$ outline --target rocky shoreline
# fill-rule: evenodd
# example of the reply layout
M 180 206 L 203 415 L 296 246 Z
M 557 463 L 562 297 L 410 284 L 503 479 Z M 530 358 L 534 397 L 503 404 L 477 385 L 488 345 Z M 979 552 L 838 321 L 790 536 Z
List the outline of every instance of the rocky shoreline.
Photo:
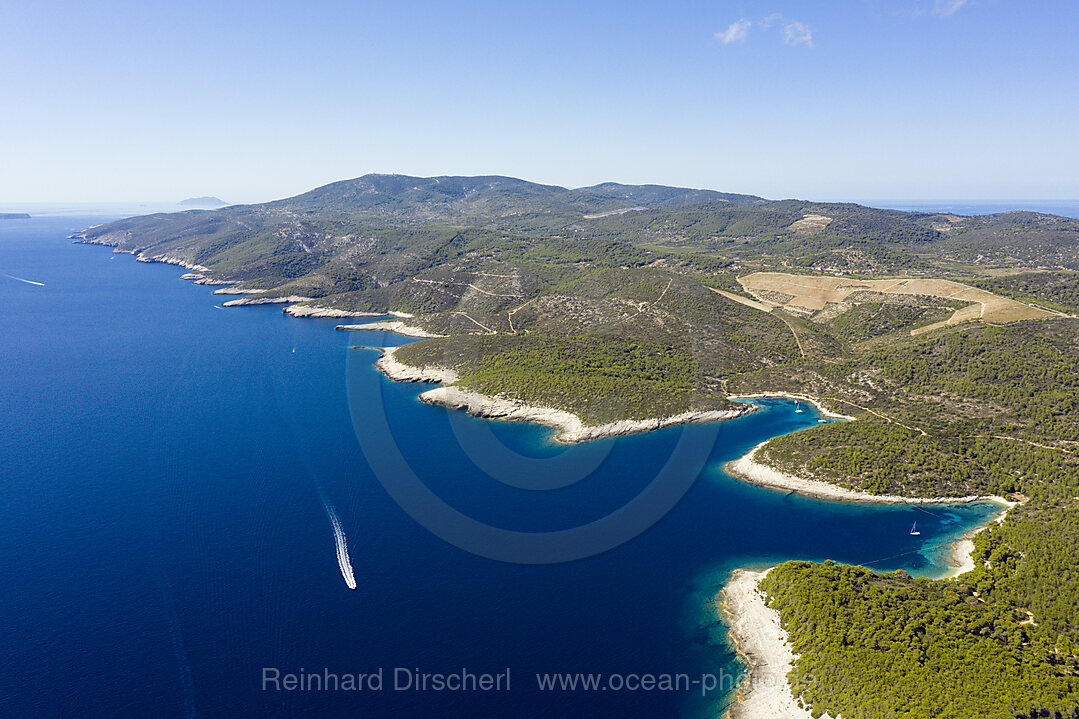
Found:
M 952 543 L 952 557 L 956 567 L 954 571 L 949 574 L 947 578 L 951 578 L 959 576 L 975 569 L 975 565 L 972 554 L 975 548 L 973 538 L 991 524 L 999 524 L 1003 522 L 1009 510 L 1018 503 L 1005 500 L 1001 498 L 994 498 L 994 501 L 998 501 L 1006 505 L 992 518 L 981 526 L 967 533 L 959 541 Z
M 491 396 L 452 386 L 443 386 L 422 393 L 418 398 L 426 403 L 464 411 L 475 417 L 540 423 L 556 429 L 555 441 L 570 444 L 601 438 L 645 432 L 665 427 L 695 422 L 723 421 L 747 414 L 754 409 L 690 411 L 671 416 L 638 420 L 624 420 L 598 425 L 586 425 L 578 415 L 561 409 L 528 405 L 505 398 Z M 394 381 L 416 381 L 444 383 L 450 385 L 459 378 L 453 370 L 440 367 L 413 367 L 400 362 L 393 356 L 397 348 L 386 348 L 375 366 Z
M 382 316 L 386 313 L 374 312 L 367 312 L 347 310 L 337 308 L 306 304 L 292 304 L 284 309 L 284 313 L 290 316 L 301 318 L 337 318 Z
M 750 669 L 748 678 L 740 684 L 735 702 L 727 712 L 728 719 L 803 719 L 813 716 L 793 697 L 787 676 L 796 659 L 776 610 L 768 607 L 758 585 L 768 572 L 737 569 L 714 601 L 716 609 L 725 612 L 730 625 L 729 638 Z M 541 423 L 556 428 L 555 441 L 569 443 L 643 432 L 685 423 L 729 420 L 753 411 L 753 406 L 735 410 L 692 411 L 666 417 L 622 421 L 589 426 L 578 415 L 559 409 L 527 405 L 500 397 L 485 395 L 454 386 L 441 386 L 422 393 L 419 398 L 426 403 L 464 411 L 476 417 Z M 728 463 L 726 469 L 733 476 L 753 484 L 833 500 L 867 502 L 930 504 L 992 501 L 1006 505 L 992 521 L 1000 522 L 1014 503 L 995 496 L 913 498 L 857 492 L 825 482 L 800 478 L 756 462 L 756 454 L 766 442 L 760 443 L 743 456 Z M 451 385 L 459 379 L 452 369 L 437 366 L 413 367 L 395 359 L 396 347 L 384 348 L 375 366 L 393 381 L 441 383 Z M 326 317 L 331 318 L 380 316 L 384 313 L 369 313 L 299 304 L 312 299 L 296 295 L 244 297 L 225 302 L 224 306 L 289 304 L 283 311 L 293 317 Z M 160 262 L 183 267 L 191 271 L 182 278 L 206 285 L 232 285 L 227 281 L 213 279 L 207 268 L 174 256 L 147 256 L 138 248 L 124 251 L 111 242 L 87 239 L 76 234 L 71 237 L 81 243 L 111 246 L 114 252 L 133 254 L 139 262 Z M 337 330 L 378 330 L 419 338 L 443 337 L 400 321 L 412 317 L 408 313 L 389 312 L 402 319 L 337 325 Z M 782 392 L 730 395 L 732 401 L 779 397 L 812 403 L 823 415 L 848 421 L 855 418 L 831 411 L 816 398 Z M 952 545 L 957 567 L 954 576 L 973 569 L 973 536 L 987 525 L 983 525 Z M 227 286 L 213 292 L 222 295 L 260 295 L 266 291 Z
M 726 719 L 811 719 L 811 712 L 799 706 L 792 692 L 787 676 L 797 658 L 787 641 L 788 635 L 781 625 L 778 611 L 768 607 L 759 585 L 770 570 L 756 571 L 737 569 L 714 601 L 718 608 L 725 614 L 730 627 L 729 636 L 739 655 L 749 668 L 748 676 L 739 683 L 734 704 L 727 710 Z
M 787 642 L 787 635 L 780 625 L 778 612 L 767 607 L 758 585 L 768 571 L 756 572 L 740 569 L 735 571 L 722 592 L 722 606 L 731 627 L 729 635 L 739 654 L 750 668 L 749 678 L 739 689 L 734 703 L 727 713 L 728 719 L 754 719 L 758 717 L 785 717 L 800 719 L 811 717 L 811 713 L 797 705 L 786 679 L 796 657 Z M 952 545 L 952 556 L 957 568 L 947 576 L 954 577 L 974 569 L 973 552 L 973 537 L 992 522 L 1002 522 L 1008 511 L 1018 503 L 993 495 L 950 497 L 914 498 L 895 495 L 877 495 L 851 490 L 825 482 L 801 478 L 765 465 L 756 460 L 756 454 L 768 441 L 757 445 L 740 458 L 727 463 L 726 471 L 738 479 L 762 486 L 830 500 L 883 503 L 934 504 L 991 501 L 1004 506 L 993 518 Z M 812 402 L 827 416 L 854 419 L 830 412 L 813 398 L 782 393 L 736 396 L 732 400 L 778 396 Z
M 83 230 L 67 237 L 77 243 L 111 247 L 113 252 L 119 254 L 133 254 L 138 262 L 171 264 L 190 270 L 180 277 L 185 280 L 190 280 L 195 284 L 219 287 L 212 292 L 216 295 L 264 295 L 260 296 L 247 296 L 225 302 L 221 306 L 228 307 L 271 304 L 288 304 L 283 313 L 300 318 L 328 318 L 379 317 L 387 314 L 403 319 L 413 318 L 412 314 L 394 311 L 384 312 L 356 311 L 316 305 L 300 304 L 310 302 L 315 299 L 299 295 L 265 296 L 266 289 L 235 287 L 236 281 L 216 278 L 209 274 L 211 269 L 176 256 L 146 254 L 144 248 L 122 249 L 118 238 L 88 238 Z M 444 336 L 426 332 L 420 328 L 412 327 L 400 321 L 386 321 L 382 323 L 370 323 L 366 325 L 342 325 L 337 329 L 362 329 L 390 331 L 414 337 L 439 337 Z
M 756 454 L 768 441 L 764 441 L 752 448 L 748 453 L 737 459 L 727 463 L 726 469 L 729 474 L 750 483 L 781 490 L 792 491 L 817 498 L 859 502 L 886 503 L 925 504 L 966 503 L 980 501 L 992 501 L 1011 506 L 1013 503 L 999 496 L 987 495 L 974 495 L 955 497 L 914 498 L 897 495 L 879 495 L 847 489 L 824 481 L 806 479 L 789 474 L 756 461 Z
M 403 363 L 396 359 L 395 353 L 400 347 L 389 347 L 387 348 L 373 348 L 381 350 L 382 356 L 375 362 L 375 367 L 392 380 L 403 382 L 415 382 L 452 383 L 458 380 L 457 373 L 450 369 L 436 366 L 416 367 Z
M 258 294 L 263 292 L 266 290 L 258 289 L 251 289 L 236 287 L 223 287 L 213 291 L 213 295 L 243 295 Z M 183 279 L 188 276 L 185 276 L 180 278 Z
M 336 327 L 337 330 L 354 331 L 366 330 L 371 331 L 386 331 L 412 337 L 423 338 L 434 338 L 446 336 L 428 332 L 420 328 L 409 325 L 400 320 L 383 320 L 361 324 L 343 324 Z
M 289 296 L 265 297 L 245 297 L 238 299 L 228 301 L 223 303 L 224 307 L 242 306 L 272 304 L 291 304 L 308 301 L 312 298 L 309 298 L 297 295 L 287 295 Z

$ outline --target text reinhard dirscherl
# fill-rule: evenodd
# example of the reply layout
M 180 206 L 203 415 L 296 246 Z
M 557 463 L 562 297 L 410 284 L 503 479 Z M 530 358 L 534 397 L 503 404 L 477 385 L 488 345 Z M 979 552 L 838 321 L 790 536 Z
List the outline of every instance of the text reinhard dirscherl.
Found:
M 395 667 L 389 671 L 380 668 L 367 673 L 336 673 L 326 669 L 319 671 L 307 671 L 302 668 L 294 672 L 284 672 L 274 667 L 262 667 L 262 691 L 293 691 L 306 692 L 335 691 L 378 692 L 386 690 L 395 691 L 510 691 L 510 669 L 495 673 L 476 673 L 464 668 L 457 671 L 428 673 L 415 668 Z

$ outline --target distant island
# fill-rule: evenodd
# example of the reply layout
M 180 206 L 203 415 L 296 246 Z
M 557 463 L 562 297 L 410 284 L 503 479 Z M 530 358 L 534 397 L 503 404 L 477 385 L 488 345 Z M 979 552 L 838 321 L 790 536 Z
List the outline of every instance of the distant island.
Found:
M 21 219 L 28 219 L 32 216 L 27 213 L 0 213 L 0 220 Z
M 848 203 L 779 200 L 707 190 L 613 183 L 570 189 L 503 177 L 366 175 L 271 203 L 123 219 L 75 233 L 73 239 L 188 268 L 187 278 L 239 297 L 223 305 L 280 303 L 295 317 L 397 316 L 340 329 L 384 329 L 421 338 L 380 358 L 378 367 L 395 379 L 443 383 L 421 398 L 481 415 L 547 422 L 567 441 L 737 415 L 746 409 L 737 396 L 788 394 L 857 420 L 821 424 L 765 442 L 730 468 L 737 477 L 794 491 L 893 501 L 994 496 L 1008 499 L 1008 514 L 962 546 L 962 573 L 950 580 L 925 580 L 831 563 L 789 562 L 734 587 L 732 607 L 751 605 L 759 585 L 793 652 L 789 692 L 812 716 L 1001 717 L 1072 716 L 1079 699 L 1079 358 L 1079 220 L 1032 212 L 982 215 L 884 210 Z
M 227 203 L 214 196 L 204 196 L 202 197 L 188 198 L 178 203 L 180 206 L 203 209 L 213 209 L 227 206 Z

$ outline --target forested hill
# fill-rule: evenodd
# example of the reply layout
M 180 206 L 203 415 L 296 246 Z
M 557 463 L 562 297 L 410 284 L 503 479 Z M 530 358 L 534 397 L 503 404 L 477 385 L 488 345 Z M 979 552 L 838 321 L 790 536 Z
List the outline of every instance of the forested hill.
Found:
M 979 217 L 880 210 L 847 203 L 821 203 L 797 200 L 768 201 L 755 196 L 652 185 L 602 184 L 575 190 L 498 176 L 420 178 L 397 175 L 370 175 L 333 183 L 295 197 L 262 204 L 131 218 L 84 230 L 76 239 L 113 246 L 146 259 L 166 259 L 206 268 L 207 282 L 235 283 L 277 294 L 322 298 L 336 308 L 380 311 L 398 309 L 401 281 L 469 255 L 477 269 L 492 261 L 557 263 L 616 262 L 621 266 L 642 267 L 659 261 L 704 271 L 744 266 L 850 273 L 916 272 L 934 274 L 1026 267 L 1079 268 L 1079 220 L 1029 213 L 1008 213 Z
M 753 205 L 766 202 L 760 197 L 654 185 L 627 185 L 608 183 L 574 190 L 502 176 L 482 176 L 472 177 L 450 176 L 424 178 L 401 175 L 371 174 L 359 178 L 332 183 L 294 197 L 269 203 L 265 207 L 344 216 L 359 213 L 398 219 L 452 222 L 472 221 L 495 221 L 506 216 L 544 213 L 574 215 L 595 214 L 635 207 L 657 208 L 704 202 L 722 202 Z

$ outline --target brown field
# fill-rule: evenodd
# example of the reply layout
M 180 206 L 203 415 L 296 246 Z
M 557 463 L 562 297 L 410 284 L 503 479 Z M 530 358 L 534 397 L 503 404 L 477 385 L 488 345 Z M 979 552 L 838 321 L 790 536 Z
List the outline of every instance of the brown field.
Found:
M 821 215 L 810 214 L 805 216 L 801 219 L 791 224 L 788 228 L 800 234 L 813 234 L 822 231 L 826 226 L 832 222 L 834 218 Z
M 957 282 L 939 279 L 901 279 L 859 280 L 843 277 L 798 275 L 786 273 L 754 273 L 738 279 L 746 291 L 773 308 L 781 306 L 804 311 L 820 311 L 828 304 L 843 302 L 853 293 L 863 291 L 891 294 L 928 296 L 976 304 L 959 309 L 946 321 L 913 330 L 912 335 L 940 327 L 978 319 L 988 322 L 1006 322 L 1064 316 L 1059 313 L 1035 307 Z M 773 292 L 792 297 L 782 305 L 769 301 L 763 296 Z

